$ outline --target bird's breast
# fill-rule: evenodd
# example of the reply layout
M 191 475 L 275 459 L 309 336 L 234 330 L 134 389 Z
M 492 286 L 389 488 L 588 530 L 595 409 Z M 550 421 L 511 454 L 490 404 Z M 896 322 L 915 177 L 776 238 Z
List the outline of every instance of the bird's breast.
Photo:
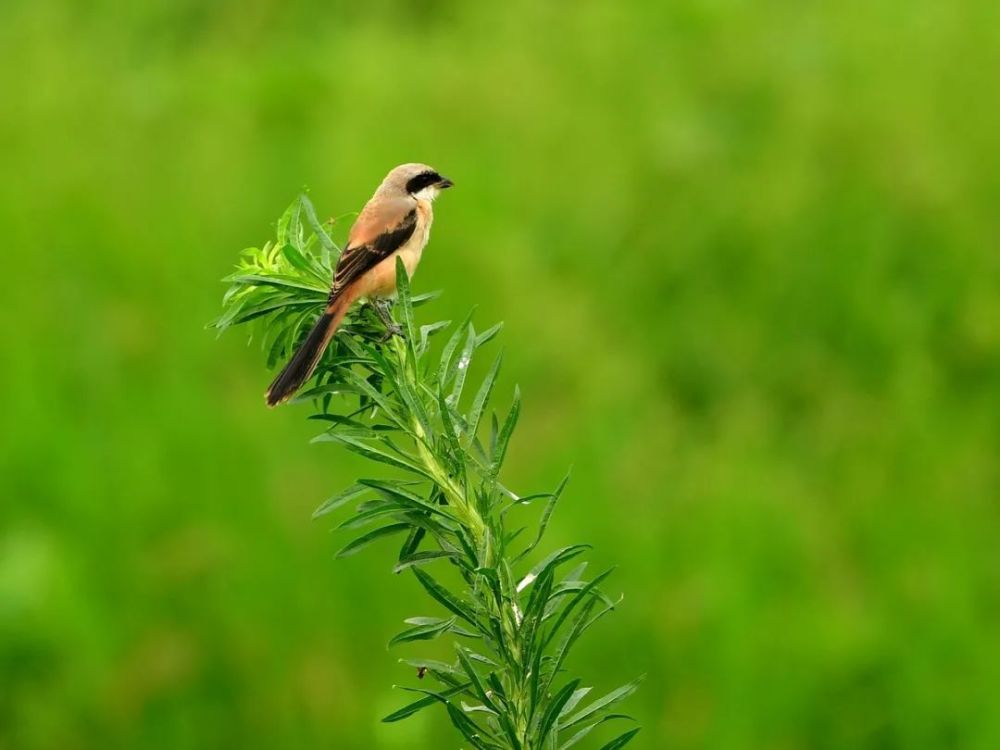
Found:
M 412 278 L 420 261 L 423 250 L 428 241 L 433 215 L 429 201 L 417 201 L 418 216 L 415 229 L 409 240 L 393 254 L 380 263 L 373 269 L 370 286 L 366 291 L 368 296 L 390 297 L 396 294 L 396 255 L 402 260 L 408 276 Z

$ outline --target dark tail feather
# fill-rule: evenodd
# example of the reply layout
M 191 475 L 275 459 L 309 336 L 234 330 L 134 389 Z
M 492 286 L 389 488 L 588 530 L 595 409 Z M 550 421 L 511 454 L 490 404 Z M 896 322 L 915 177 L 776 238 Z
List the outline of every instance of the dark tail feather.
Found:
M 327 311 L 320 317 L 299 348 L 271 384 L 266 393 L 267 404 L 272 407 L 290 398 L 311 376 L 331 339 L 345 314 L 347 305 L 342 305 L 336 309 Z

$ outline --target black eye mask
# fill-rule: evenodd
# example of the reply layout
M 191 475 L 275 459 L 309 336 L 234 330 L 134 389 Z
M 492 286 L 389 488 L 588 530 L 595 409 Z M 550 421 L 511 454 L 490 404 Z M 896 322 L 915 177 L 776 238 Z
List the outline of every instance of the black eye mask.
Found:
M 419 174 L 409 180 L 406 185 L 407 192 L 413 194 L 429 186 L 434 185 L 442 181 L 442 177 L 435 171 L 427 171 Z

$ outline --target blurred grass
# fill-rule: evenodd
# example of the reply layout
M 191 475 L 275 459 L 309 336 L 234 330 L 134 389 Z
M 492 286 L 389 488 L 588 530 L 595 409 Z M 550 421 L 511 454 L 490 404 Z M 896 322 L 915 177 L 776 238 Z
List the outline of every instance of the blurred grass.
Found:
M 632 705 L 646 727 L 637 748 L 994 748 L 1000 745 L 1000 567 L 997 556 L 1000 425 L 1000 6 L 988 0 L 812 4 L 716 2 L 528 2 L 213 3 L 159 0 L 135 4 L 9 0 L 0 7 L 0 225 L 5 229 L 0 520 L 0 748 L 434 748 L 452 740 L 441 716 L 393 728 L 376 722 L 402 699 L 388 687 L 409 677 L 383 643 L 420 595 L 374 554 L 334 564 L 334 542 L 308 513 L 353 477 L 353 458 L 305 442 L 312 432 L 299 409 L 264 410 L 259 352 L 205 332 L 238 249 L 266 241 L 274 218 L 304 184 L 329 216 L 357 209 L 393 163 L 426 160 L 458 183 L 444 199 L 416 289 L 446 288 L 436 313 L 458 317 L 475 302 L 482 323 L 505 318 L 506 388 L 520 382 L 526 401 L 509 483 L 527 492 L 551 485 L 571 462 L 577 469 L 551 541 L 590 539 L 597 563 L 617 563 L 626 604 L 578 659 L 581 672 L 609 688 L 646 669 L 651 675 Z

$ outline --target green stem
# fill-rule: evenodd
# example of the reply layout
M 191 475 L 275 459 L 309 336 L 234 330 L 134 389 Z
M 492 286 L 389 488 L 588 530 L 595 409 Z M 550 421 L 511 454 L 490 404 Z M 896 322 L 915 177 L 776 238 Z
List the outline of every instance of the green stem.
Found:
M 486 535 L 486 525 L 473 504 L 469 502 L 465 494 L 440 463 L 428 445 L 430 439 L 421 423 L 415 416 L 411 414 L 411 426 L 417 438 L 415 442 L 420 459 L 429 473 L 471 533 L 477 548 L 482 548 Z M 411 381 L 411 385 L 418 386 L 416 373 L 408 365 L 409 359 L 405 346 L 400 338 L 394 338 L 394 348 L 401 370 Z
M 499 611 L 488 594 L 483 595 L 481 589 L 474 589 L 474 594 L 485 611 L 493 611 L 501 621 L 501 629 L 506 641 L 503 654 L 509 676 L 507 691 L 515 732 L 523 750 L 531 749 L 528 721 L 531 712 L 527 665 L 523 664 L 521 644 L 519 640 L 520 615 L 515 598 L 508 597 L 502 586 L 502 600 Z M 475 547 L 483 557 L 478 563 L 487 566 L 493 565 L 494 545 L 488 545 L 488 526 L 466 494 L 444 468 L 427 443 L 431 438 L 417 418 L 411 414 L 411 426 L 417 438 L 416 443 L 419 458 L 458 516 L 461 523 L 471 535 Z M 417 373 L 407 367 L 408 359 L 405 345 L 396 338 L 395 351 L 401 370 L 411 379 L 411 385 L 418 386 Z M 483 636 L 489 639 L 493 634 L 480 627 Z

